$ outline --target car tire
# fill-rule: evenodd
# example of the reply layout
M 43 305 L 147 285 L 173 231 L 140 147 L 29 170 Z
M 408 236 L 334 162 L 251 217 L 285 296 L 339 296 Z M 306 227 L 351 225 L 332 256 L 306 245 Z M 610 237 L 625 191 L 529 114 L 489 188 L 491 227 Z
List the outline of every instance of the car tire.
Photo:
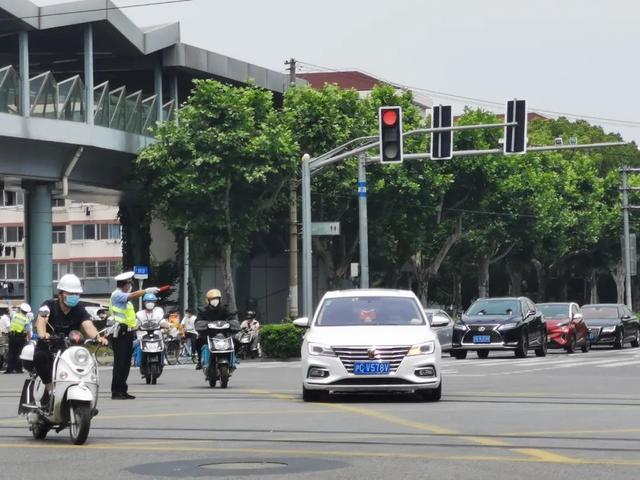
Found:
M 636 348 L 638 348 L 640 345 L 640 327 L 636 329 L 636 333 L 635 337 L 632 341 L 631 343 L 631 347 Z
M 545 333 L 544 331 L 541 339 L 540 342 L 540 347 L 536 348 L 535 351 L 535 355 L 538 357 L 545 357 L 547 354 L 547 352 L 546 331 Z
M 419 392 L 421 397 L 425 401 L 433 402 L 441 400 L 442 394 L 442 385 L 443 383 L 441 379 L 439 386 L 435 389 L 426 389 Z
M 479 350 L 476 352 L 479 359 L 485 359 L 489 357 L 489 350 Z
M 619 328 L 616 332 L 616 338 L 614 342 L 613 347 L 615 349 L 623 349 L 624 347 L 624 338 L 623 334 L 622 329 Z
M 522 337 L 519 345 L 516 349 L 515 352 L 515 356 L 518 358 L 526 358 L 528 354 L 528 349 L 529 349 L 527 333 L 524 329 L 522 332 Z
M 576 349 L 577 341 L 575 333 L 571 336 L 570 342 L 567 344 L 566 351 L 570 354 L 575 353 Z
M 467 351 L 465 350 L 457 350 L 452 352 L 452 356 L 453 356 L 458 360 L 466 359 L 467 355 Z
M 302 389 L 302 397 L 304 402 L 318 402 L 325 401 L 327 397 L 327 392 L 320 390 L 312 390 L 308 389 L 303 386 Z
M 589 352 L 591 347 L 591 343 L 588 337 L 585 340 L 585 342 L 581 348 L 581 349 L 583 353 L 587 353 Z

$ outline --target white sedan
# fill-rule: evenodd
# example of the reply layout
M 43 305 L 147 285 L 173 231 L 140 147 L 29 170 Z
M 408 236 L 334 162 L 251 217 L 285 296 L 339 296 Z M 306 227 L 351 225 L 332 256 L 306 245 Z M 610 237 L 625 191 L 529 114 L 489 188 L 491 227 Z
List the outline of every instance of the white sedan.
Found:
M 426 400 L 435 401 L 441 399 L 442 385 L 440 366 L 441 349 L 437 336 L 430 327 L 423 309 L 414 293 L 410 291 L 375 289 L 363 289 L 327 292 L 323 297 L 312 319 L 300 318 L 293 322 L 297 326 L 307 328 L 302 347 L 302 392 L 304 401 L 321 401 L 328 392 L 416 392 Z

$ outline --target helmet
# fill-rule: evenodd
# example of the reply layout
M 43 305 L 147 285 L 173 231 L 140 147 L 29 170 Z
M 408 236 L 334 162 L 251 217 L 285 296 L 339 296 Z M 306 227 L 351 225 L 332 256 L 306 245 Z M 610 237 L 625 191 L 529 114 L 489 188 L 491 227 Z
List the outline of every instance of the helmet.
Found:
M 157 302 L 158 299 L 156 295 L 152 293 L 145 293 L 142 299 L 144 303 L 145 302 Z
M 255 319 L 256 317 L 256 312 L 251 310 L 249 310 L 248 312 L 247 310 L 246 317 L 249 319 Z
M 29 304 L 25 303 L 22 303 L 19 307 L 19 308 L 22 312 L 26 314 L 31 312 L 31 308 Z
M 221 298 L 222 296 L 220 290 L 216 289 L 210 289 L 206 294 L 206 299 L 209 300 L 213 299 L 214 298 Z
M 82 285 L 79 278 L 73 274 L 65 274 L 59 279 L 57 286 L 57 290 L 69 293 L 74 293 L 79 294 L 83 293 Z

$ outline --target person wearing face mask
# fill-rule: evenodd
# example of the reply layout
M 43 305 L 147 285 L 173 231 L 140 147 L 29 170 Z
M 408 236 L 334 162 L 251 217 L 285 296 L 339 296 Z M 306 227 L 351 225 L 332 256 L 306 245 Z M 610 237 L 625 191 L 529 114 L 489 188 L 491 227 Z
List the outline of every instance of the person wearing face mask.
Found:
M 128 394 L 127 380 L 129 375 L 133 350 L 134 333 L 138 324 L 135 309 L 131 301 L 143 296 L 147 293 L 156 294 L 161 290 L 156 287 L 150 287 L 143 290 L 133 291 L 133 282 L 134 272 L 125 272 L 115 277 L 116 283 L 116 290 L 112 293 L 109 308 L 110 313 L 117 325 L 114 330 L 112 344 L 114 355 L 113 375 L 111 387 L 112 399 L 116 400 L 135 399 L 133 395 Z
M 66 274 L 60 278 L 57 285 L 58 297 L 44 302 L 38 312 L 36 323 L 36 330 L 39 338 L 34 351 L 34 369 L 46 387 L 46 391 L 41 401 L 43 405 L 47 404 L 52 388 L 52 375 L 54 356 L 58 347 L 54 345 L 50 346 L 49 341 L 51 334 L 67 336 L 72 330 L 82 330 L 87 338 L 93 339 L 103 345 L 107 345 L 108 341 L 99 335 L 98 331 L 91 320 L 91 316 L 80 302 L 80 295 L 83 291 L 80 279 L 72 274 Z
M 157 306 L 158 297 L 152 293 L 145 293 L 142 299 L 144 308 L 136 313 L 136 317 L 137 323 L 136 327 L 137 331 L 137 338 L 134 342 L 134 351 L 135 365 L 140 367 L 142 353 L 140 346 L 140 341 L 146 332 L 144 330 L 140 330 L 141 325 L 147 322 L 157 322 L 159 327 L 168 329 L 172 326 L 170 322 L 164 319 L 164 311 L 162 307 Z
M 196 366 L 196 370 L 202 369 L 201 358 L 201 349 L 208 342 L 205 334 L 208 322 L 219 320 L 227 320 L 234 314 L 228 310 L 227 306 L 222 304 L 222 298 L 220 290 L 216 289 L 212 289 L 207 292 L 205 297 L 206 301 L 205 307 L 199 311 L 195 325 L 195 329 L 198 333 L 198 338 L 196 342 L 196 348 L 198 355 L 198 362 Z M 239 322 L 236 320 L 232 320 L 232 329 L 239 330 Z M 235 326 L 238 328 L 233 328 Z
M 31 330 L 31 321 L 28 315 L 32 312 L 30 305 L 26 303 L 22 303 L 16 312 L 12 315 L 9 330 L 9 336 L 7 360 L 7 367 L 6 374 L 23 372 L 21 362 L 19 356 L 27 340 Z

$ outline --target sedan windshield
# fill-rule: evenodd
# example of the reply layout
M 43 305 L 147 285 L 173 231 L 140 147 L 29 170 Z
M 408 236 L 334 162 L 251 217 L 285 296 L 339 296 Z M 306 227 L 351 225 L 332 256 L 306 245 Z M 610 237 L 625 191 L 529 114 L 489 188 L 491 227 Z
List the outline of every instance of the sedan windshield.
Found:
M 425 320 L 422 315 L 417 302 L 412 298 L 373 296 L 359 297 L 333 298 L 324 301 L 316 322 L 316 326 L 353 326 L 370 325 L 374 326 L 387 325 L 410 326 L 425 325 Z
M 485 300 L 478 300 L 469 308 L 466 314 L 470 316 L 475 315 L 509 315 L 520 314 L 520 310 L 519 301 L 508 299 L 487 299 Z
M 568 317 L 569 315 L 569 304 L 538 304 L 538 308 L 542 313 L 545 317 L 549 318 Z
M 586 306 L 582 308 L 582 312 L 585 319 L 618 319 L 618 311 L 617 307 L 613 306 Z

